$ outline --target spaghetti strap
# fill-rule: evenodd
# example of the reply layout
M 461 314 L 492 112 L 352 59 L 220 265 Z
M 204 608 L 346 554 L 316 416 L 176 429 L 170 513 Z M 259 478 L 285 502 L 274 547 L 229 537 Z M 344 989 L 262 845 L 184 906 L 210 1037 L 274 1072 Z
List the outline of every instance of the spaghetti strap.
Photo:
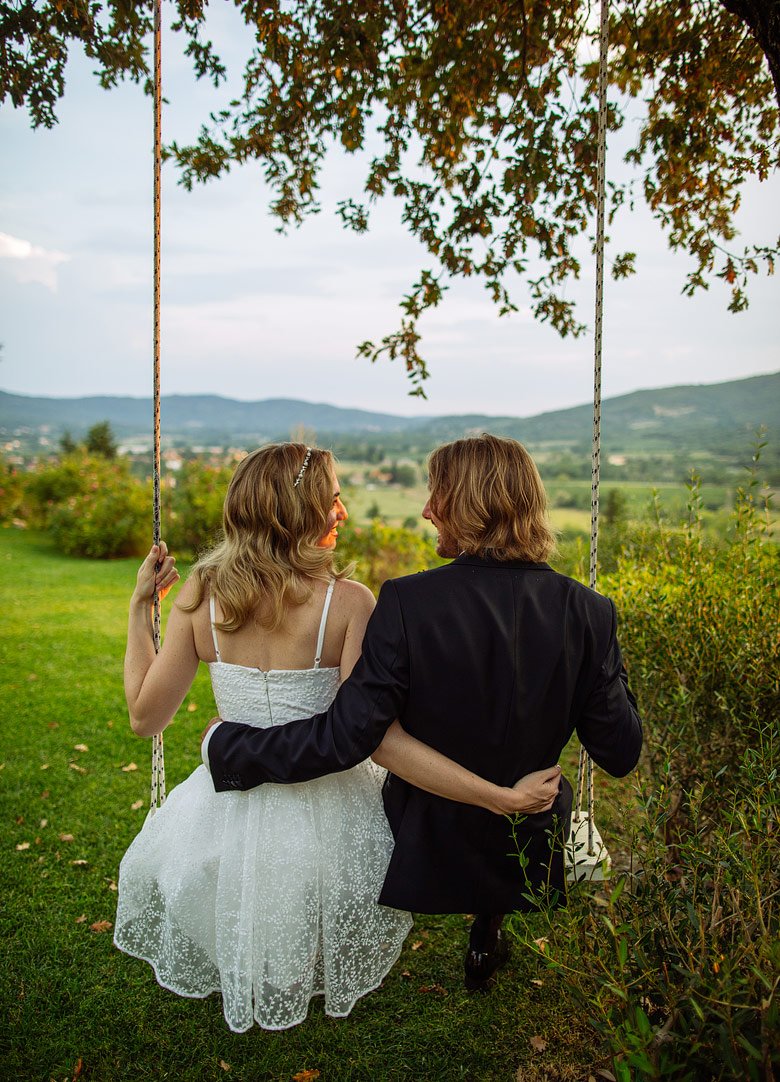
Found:
M 318 634 L 314 664 L 315 670 L 320 668 L 321 657 L 323 648 L 326 623 L 335 583 L 335 580 L 331 579 L 328 586 L 322 613 Z
M 221 662 L 221 657 L 217 637 L 215 623 L 216 619 L 215 606 L 215 601 L 212 594 L 209 599 L 209 603 L 210 623 L 213 641 L 217 662 Z

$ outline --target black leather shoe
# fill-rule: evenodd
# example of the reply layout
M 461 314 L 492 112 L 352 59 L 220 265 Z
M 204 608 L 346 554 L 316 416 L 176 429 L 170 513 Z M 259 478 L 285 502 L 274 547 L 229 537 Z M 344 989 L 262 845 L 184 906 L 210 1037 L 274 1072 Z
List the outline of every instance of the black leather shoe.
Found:
M 470 948 L 466 953 L 464 964 L 465 976 L 465 986 L 468 992 L 488 992 L 495 982 L 495 972 L 505 964 L 509 956 L 509 946 L 500 929 L 496 933 L 495 944 L 492 949 L 481 951 Z

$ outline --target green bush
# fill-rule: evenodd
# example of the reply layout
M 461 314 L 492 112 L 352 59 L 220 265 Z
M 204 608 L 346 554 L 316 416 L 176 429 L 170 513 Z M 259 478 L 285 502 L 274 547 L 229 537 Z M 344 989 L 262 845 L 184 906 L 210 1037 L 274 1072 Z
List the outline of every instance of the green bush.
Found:
M 620 639 L 645 723 L 645 748 L 639 786 L 641 820 L 633 848 L 634 875 L 618 879 L 610 896 L 592 895 L 590 888 L 571 890 L 566 912 L 513 917 L 513 932 L 547 964 L 566 974 L 567 985 L 591 1024 L 611 1046 L 618 1080 L 770 1079 L 780 1062 L 780 947 L 778 943 L 778 831 L 780 747 L 776 726 L 780 702 L 778 550 L 770 537 L 768 499 L 762 500 L 755 472 L 738 495 L 729 543 L 715 547 L 702 533 L 700 486 L 691 485 L 688 522 L 672 531 L 660 521 L 641 536 L 642 562 L 625 549 L 614 576 L 605 578 L 600 587 L 615 600 L 620 617 Z
M 436 554 L 434 540 L 419 531 L 387 526 L 376 520 L 369 525 L 361 527 L 343 527 L 339 539 L 337 551 L 337 562 L 342 566 L 352 561 L 356 563 L 355 577 L 367 585 L 376 593 L 386 579 L 413 573 L 436 566 L 444 562 Z
M 29 511 L 30 526 L 48 528 L 51 515 L 58 506 L 72 497 L 84 496 L 90 490 L 93 469 L 99 469 L 102 464 L 88 457 L 82 449 L 77 448 L 58 459 L 42 464 L 25 475 L 25 486 Z
M 641 563 L 629 551 L 620 559 L 617 574 L 604 580 L 603 590 L 615 600 L 621 621 L 621 637 L 633 685 L 649 722 L 647 748 L 651 770 L 657 775 L 668 759 L 668 783 L 679 796 L 731 765 L 733 758 L 747 750 L 756 727 L 777 715 L 780 704 L 780 598 L 777 588 L 780 553 L 770 536 L 768 503 L 762 509 L 756 477 L 738 495 L 728 544 L 718 546 L 704 539 L 700 522 L 701 494 L 697 480 L 691 484 L 688 524 L 675 532 L 658 525 L 652 550 L 646 535 Z
M 192 460 L 185 465 L 176 477 L 176 484 L 168 492 L 169 508 L 165 523 L 165 537 L 172 551 L 178 554 L 195 554 L 211 545 L 220 536 L 222 520 L 222 509 L 229 482 L 234 471 L 232 467 L 223 466 L 217 467 L 208 465 L 199 460 Z
M 26 485 L 31 523 L 49 530 L 60 550 L 68 554 L 100 558 L 143 554 L 152 539 L 150 491 L 132 475 L 127 461 L 119 458 L 112 460 L 78 450 L 53 463 L 45 465 L 28 475 Z
M 587 886 L 570 891 L 568 908 L 555 914 L 513 915 L 511 929 L 526 947 L 539 952 L 541 963 L 562 973 L 576 1006 L 613 1051 L 615 1076 L 619 1081 L 667 1079 L 686 1082 L 723 1079 L 760 1081 L 773 1078 L 772 1070 L 780 1065 L 780 944 L 778 940 L 777 864 L 778 736 L 769 725 L 751 730 L 754 747 L 743 753 L 715 783 L 719 812 L 716 820 L 696 793 L 684 796 L 687 831 L 679 837 L 672 862 L 664 839 L 667 817 L 678 814 L 669 790 L 645 786 L 641 797 L 645 819 L 636 841 L 639 864 L 636 875 L 618 877 L 609 896 L 592 896 Z
M 0 523 L 11 523 L 24 517 L 24 500 L 25 494 L 23 476 L 13 466 L 4 461 L 0 465 Z

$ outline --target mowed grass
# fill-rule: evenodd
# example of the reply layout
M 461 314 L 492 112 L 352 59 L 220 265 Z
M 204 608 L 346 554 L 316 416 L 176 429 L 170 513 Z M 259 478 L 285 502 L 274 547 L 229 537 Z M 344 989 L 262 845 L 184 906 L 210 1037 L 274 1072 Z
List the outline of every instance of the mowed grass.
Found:
M 418 917 L 401 959 L 379 991 L 361 1000 L 347 1020 L 329 1020 L 316 1000 L 305 1023 L 287 1032 L 232 1034 L 225 1025 L 218 995 L 205 1000 L 185 1000 L 158 988 L 149 966 L 118 953 L 103 922 L 114 922 L 117 870 L 122 854 L 142 824 L 147 809 L 150 745 L 133 736 L 127 723 L 121 681 L 127 601 L 135 578 L 136 561 L 83 561 L 58 555 L 44 537 L 0 530 L 0 602 L 2 606 L 0 776 L 2 899 L 2 946 L 0 1079 L 115 1080 L 287 1080 L 304 1071 L 318 1071 L 322 1082 L 357 1080 L 583 1080 L 610 1061 L 568 999 L 565 980 L 517 949 L 492 995 L 468 997 L 461 985 L 466 922 L 463 916 Z M 215 710 L 205 669 L 165 737 L 169 789 L 199 763 L 199 733 Z M 620 803 L 631 784 L 609 785 L 617 800 L 603 804 L 600 824 L 606 836 L 621 823 Z M 544 1052 L 533 1050 L 532 1036 L 548 1042 Z

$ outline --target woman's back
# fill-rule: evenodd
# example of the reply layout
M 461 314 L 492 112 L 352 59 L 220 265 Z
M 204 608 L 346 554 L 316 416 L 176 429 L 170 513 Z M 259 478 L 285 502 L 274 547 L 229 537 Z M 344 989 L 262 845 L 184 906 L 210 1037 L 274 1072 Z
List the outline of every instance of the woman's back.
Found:
M 302 670 L 313 668 L 317 654 L 318 639 L 330 583 L 314 580 L 311 595 L 303 604 L 287 606 L 282 623 L 274 630 L 262 626 L 263 610 L 233 633 L 216 628 L 221 662 L 263 671 Z M 321 668 L 342 668 L 345 644 L 353 635 L 356 620 L 361 638 L 367 616 L 373 603 L 367 588 L 356 582 L 345 579 L 332 583 L 332 592 L 326 615 L 320 661 Z M 208 664 L 218 660 L 212 629 L 210 598 L 205 596 L 198 608 L 191 613 L 195 649 L 200 660 Z M 185 604 L 190 596 L 190 584 L 186 583 L 179 596 Z M 215 599 L 215 614 L 218 623 L 222 616 L 219 601 Z
M 215 660 L 207 662 L 219 716 L 224 720 L 245 720 L 256 727 L 267 727 L 326 709 L 335 695 L 341 679 L 339 665 L 323 666 L 322 662 L 335 584 L 332 580 L 326 588 L 313 646 L 308 658 L 309 665 L 290 666 L 291 661 L 300 660 L 301 648 L 290 636 L 289 627 L 282 626 L 269 643 L 263 643 L 262 629 L 244 627 L 232 635 L 216 630 L 218 607 L 213 596 L 209 598 L 208 607 L 211 634 Z M 300 634 L 307 640 L 310 636 L 311 612 L 301 614 L 294 610 L 289 622 L 298 625 Z M 246 662 L 264 656 L 278 663 L 267 668 Z M 229 661 L 223 655 L 226 639 L 229 656 L 246 657 L 247 661 Z M 246 629 L 255 632 L 251 639 L 244 633 Z M 335 636 L 330 635 L 332 651 Z

